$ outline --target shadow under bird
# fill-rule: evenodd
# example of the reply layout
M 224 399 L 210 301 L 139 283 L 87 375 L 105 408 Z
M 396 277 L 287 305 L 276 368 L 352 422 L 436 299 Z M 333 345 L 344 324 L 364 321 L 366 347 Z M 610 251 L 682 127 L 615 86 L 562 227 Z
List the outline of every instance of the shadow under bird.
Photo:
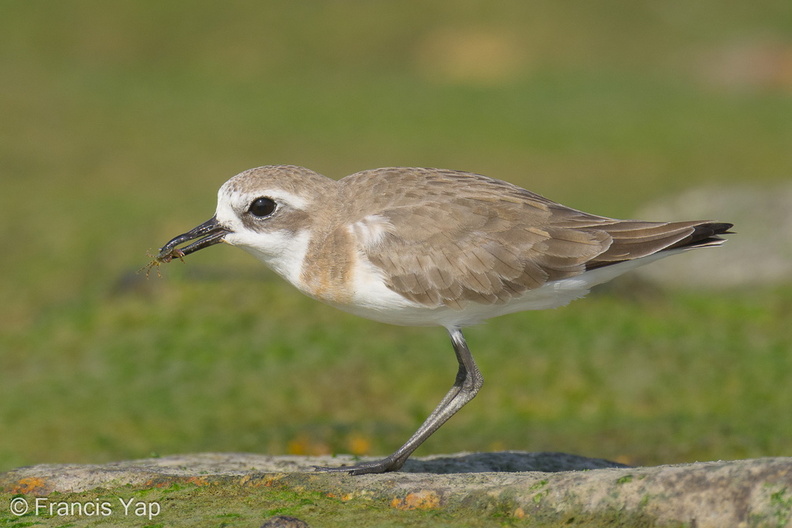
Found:
M 506 182 L 467 172 L 422 168 L 384 168 L 362 171 L 336 181 L 300 166 L 274 165 L 250 169 L 231 178 L 219 190 L 216 214 L 209 220 L 168 242 L 160 251 L 155 263 L 167 262 L 221 242 L 247 250 L 306 295 L 348 312 L 384 323 L 413 326 L 442 326 L 448 331 L 459 366 L 453 386 L 421 426 L 397 451 L 383 459 L 352 466 L 316 469 L 363 474 L 398 470 L 418 446 L 477 394 L 484 382 L 460 329 L 486 319 L 518 311 L 555 308 L 585 295 L 591 288 L 636 267 L 685 250 L 720 245 L 732 224 L 707 221 L 654 222 L 612 219 L 575 210 Z

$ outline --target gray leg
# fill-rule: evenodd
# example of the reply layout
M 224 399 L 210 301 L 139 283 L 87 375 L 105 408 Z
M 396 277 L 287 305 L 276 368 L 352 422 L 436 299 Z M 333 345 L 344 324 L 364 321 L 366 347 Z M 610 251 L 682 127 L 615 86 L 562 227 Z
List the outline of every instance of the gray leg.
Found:
M 452 387 L 430 415 L 413 435 L 394 453 L 383 459 L 353 466 L 335 467 L 331 468 L 317 467 L 317 471 L 346 472 L 353 475 L 373 473 L 381 473 L 398 470 L 415 450 L 430 436 L 477 394 L 483 383 L 483 378 L 475 363 L 462 334 L 458 328 L 449 328 L 448 330 L 459 365 L 457 376 Z

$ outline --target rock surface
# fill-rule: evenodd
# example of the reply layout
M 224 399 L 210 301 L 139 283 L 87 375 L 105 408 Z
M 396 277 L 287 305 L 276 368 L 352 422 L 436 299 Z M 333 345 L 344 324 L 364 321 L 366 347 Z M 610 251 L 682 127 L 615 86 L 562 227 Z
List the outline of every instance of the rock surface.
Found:
M 112 463 L 103 465 L 42 465 L 19 468 L 0 474 L 0 490 L 6 493 L 39 496 L 96 489 L 143 489 L 182 484 L 307 490 L 343 498 L 343 503 L 356 500 L 383 501 L 393 509 L 450 510 L 466 508 L 476 511 L 498 508 L 515 518 L 532 518 L 571 512 L 583 515 L 607 512 L 639 516 L 651 525 L 673 524 L 701 527 L 748 526 L 792 526 L 792 458 L 774 458 L 639 468 L 632 468 L 606 461 L 556 453 L 501 452 L 435 456 L 411 459 L 400 473 L 356 476 L 314 472 L 314 465 L 333 466 L 354 463 L 351 457 L 309 457 L 238 454 L 197 454 Z

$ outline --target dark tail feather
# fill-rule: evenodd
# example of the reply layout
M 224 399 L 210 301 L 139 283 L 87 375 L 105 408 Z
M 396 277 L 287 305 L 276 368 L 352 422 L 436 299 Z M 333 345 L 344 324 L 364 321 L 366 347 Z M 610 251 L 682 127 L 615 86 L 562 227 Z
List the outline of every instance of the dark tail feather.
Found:
M 611 247 L 585 265 L 588 270 L 621 262 L 645 257 L 660 252 L 676 249 L 696 248 L 718 245 L 726 241 L 717 235 L 730 233 L 731 223 L 724 223 L 700 221 L 660 223 L 629 221 L 618 221 L 611 226 L 603 227 L 612 237 Z
M 665 249 L 690 248 L 703 247 L 721 244 L 725 240 L 717 235 L 724 234 L 731 234 L 732 232 L 728 230 L 734 226 L 730 223 L 720 223 L 713 222 L 709 223 L 703 223 L 695 226 L 691 234 Z

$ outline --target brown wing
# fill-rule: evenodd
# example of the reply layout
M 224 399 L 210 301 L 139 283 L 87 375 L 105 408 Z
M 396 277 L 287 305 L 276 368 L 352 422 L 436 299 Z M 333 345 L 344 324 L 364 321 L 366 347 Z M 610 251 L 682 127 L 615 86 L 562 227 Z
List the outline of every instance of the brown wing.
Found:
M 567 211 L 576 216 L 581 213 L 565 208 L 555 211 L 552 202 L 507 183 L 472 174 L 428 169 L 409 169 L 397 168 L 368 171 L 347 178 L 345 184 L 365 191 L 369 196 L 354 202 L 368 204 L 368 210 L 357 212 L 359 219 L 372 213 L 386 220 L 389 228 L 377 243 L 364 248 L 365 257 L 384 271 L 390 288 L 413 301 L 432 306 L 443 304 L 459 307 L 466 302 L 489 304 L 502 303 L 553 280 L 576 275 L 585 270 L 585 264 L 608 248 L 610 241 L 607 233 L 554 227 L 551 220 L 554 216 Z M 366 186 L 354 186 L 356 176 L 365 179 Z
M 646 256 L 661 250 L 701 241 L 700 246 L 719 241 L 713 234 L 725 231 L 730 225 L 697 222 L 661 223 L 616 220 L 577 211 L 505 182 L 474 174 L 432 169 L 392 168 L 359 173 L 342 180 L 350 188 L 366 189 L 368 196 L 355 202 L 368 204 L 367 210 L 358 212 L 358 219 L 372 213 L 385 220 L 389 228 L 376 242 L 363 249 L 371 263 L 383 270 L 390 288 L 409 299 L 429 306 L 446 305 L 459 307 L 468 302 L 487 304 L 503 303 L 548 282 L 581 274 L 588 269 Z M 367 180 L 365 186 L 354 186 L 357 177 Z M 722 226 L 720 230 L 700 226 Z

